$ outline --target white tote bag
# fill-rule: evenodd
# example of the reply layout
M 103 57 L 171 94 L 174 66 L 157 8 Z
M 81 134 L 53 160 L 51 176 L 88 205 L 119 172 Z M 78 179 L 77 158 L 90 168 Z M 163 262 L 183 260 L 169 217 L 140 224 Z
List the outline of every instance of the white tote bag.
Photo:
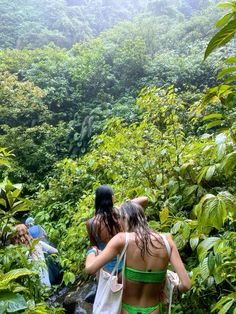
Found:
M 169 304 L 168 307 L 168 314 L 171 314 L 171 307 L 173 296 L 174 288 L 178 286 L 180 284 L 180 280 L 178 275 L 174 272 L 169 270 L 167 270 L 165 286 L 164 287 L 165 303 Z M 170 258 L 171 254 L 171 249 L 168 241 L 165 235 L 160 234 L 163 240 L 167 250 L 169 258 Z
M 125 245 L 123 250 L 117 259 L 117 261 L 112 273 L 105 272 L 102 268 L 100 271 L 97 291 L 93 307 L 93 314 L 120 314 L 121 310 L 122 303 L 123 287 L 123 279 L 126 257 L 126 251 L 128 244 L 128 232 L 125 235 Z M 123 264 L 122 267 L 122 283 L 118 283 L 118 266 L 121 260 Z

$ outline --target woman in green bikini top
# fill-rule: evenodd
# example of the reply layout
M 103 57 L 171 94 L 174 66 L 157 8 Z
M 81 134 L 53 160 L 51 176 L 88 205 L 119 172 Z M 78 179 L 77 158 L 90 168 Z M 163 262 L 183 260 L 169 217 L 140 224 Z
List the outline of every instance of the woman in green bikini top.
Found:
M 191 288 L 191 282 L 182 261 L 177 249 L 171 237 L 167 237 L 171 250 L 170 259 L 164 242 L 161 236 L 150 229 L 145 218 L 143 208 L 133 202 L 129 201 L 122 204 L 120 208 L 125 220 L 126 228 L 129 233 L 129 241 L 126 255 L 125 274 L 125 281 L 122 302 L 122 314 L 162 314 L 162 309 L 163 291 L 168 263 L 170 262 L 179 276 L 181 283 L 177 288 L 181 291 Z M 90 250 L 86 260 L 86 271 L 91 274 L 96 272 L 115 256 L 121 253 L 125 244 L 125 233 L 119 233 L 109 241 L 105 249 L 96 257 L 96 251 Z

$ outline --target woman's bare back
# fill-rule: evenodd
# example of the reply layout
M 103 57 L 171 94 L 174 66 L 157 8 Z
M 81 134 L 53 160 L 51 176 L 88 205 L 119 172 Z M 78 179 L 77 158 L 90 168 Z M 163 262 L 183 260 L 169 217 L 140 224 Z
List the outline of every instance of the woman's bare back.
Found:
M 141 252 L 135 241 L 135 233 L 129 233 L 129 243 L 127 251 L 126 262 L 126 266 L 133 269 L 148 272 L 158 272 L 166 269 L 169 261 L 169 257 L 162 239 L 158 234 L 152 234 L 152 240 L 154 247 L 149 242 L 148 247 L 151 254 L 147 252 L 145 253 L 143 258 L 141 258 Z M 150 283 L 138 282 L 126 279 L 125 282 L 125 286 L 123 298 L 123 301 L 128 304 L 143 307 L 152 306 L 159 303 L 163 296 L 162 295 L 163 290 L 164 282 L 158 283 Z M 158 312 L 152 312 L 157 314 Z

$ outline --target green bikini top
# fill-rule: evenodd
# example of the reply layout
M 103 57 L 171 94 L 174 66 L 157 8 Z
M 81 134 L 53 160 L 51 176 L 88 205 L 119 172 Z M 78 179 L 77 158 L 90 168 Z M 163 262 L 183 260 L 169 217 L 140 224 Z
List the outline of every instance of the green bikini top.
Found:
M 140 282 L 149 283 L 161 283 L 165 280 L 167 269 L 162 270 L 153 272 L 151 271 L 147 271 L 139 270 L 125 266 L 124 275 L 128 280 Z
M 138 282 L 149 283 L 161 283 L 165 280 L 167 271 L 167 269 L 159 270 L 161 271 L 156 271 L 152 272 L 151 270 L 149 271 L 140 270 L 132 268 L 125 266 L 124 271 L 124 276 L 129 280 Z M 165 235 L 161 234 L 160 235 L 164 242 L 169 258 L 170 258 L 171 254 L 171 249 L 168 241 Z

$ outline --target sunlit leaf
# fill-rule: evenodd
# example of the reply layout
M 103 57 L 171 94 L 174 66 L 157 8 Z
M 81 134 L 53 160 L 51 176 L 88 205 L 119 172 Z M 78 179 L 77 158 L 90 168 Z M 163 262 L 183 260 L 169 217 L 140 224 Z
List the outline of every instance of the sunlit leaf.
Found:
M 223 26 L 232 18 L 233 14 L 234 13 L 229 13 L 227 14 L 220 19 L 216 22 L 216 27 L 218 27 L 218 28 Z
M 212 113 L 214 114 L 210 114 L 203 117 L 204 122 L 205 120 L 216 119 L 222 118 L 224 116 L 220 113 Z
M 200 261 L 202 261 L 207 254 L 210 249 L 219 241 L 219 238 L 217 237 L 209 237 L 201 242 L 198 246 L 197 251 L 199 258 Z
M 236 72 L 236 66 L 232 67 L 230 67 L 222 69 L 218 74 L 217 77 L 217 79 L 219 79 L 228 74 L 230 74 L 234 72 Z
M 200 272 L 203 279 L 204 280 L 206 280 L 209 275 L 208 262 L 208 258 L 206 258 L 208 257 L 204 258 L 200 265 Z
M 162 208 L 159 214 L 160 218 L 160 222 L 163 223 L 167 221 L 169 215 L 169 211 L 167 207 L 163 208 Z
M 205 59 L 206 59 L 212 51 L 224 45 L 232 39 L 236 31 L 236 19 L 233 19 L 225 26 L 218 32 L 216 33 L 210 41 L 205 52 L 204 60 Z

